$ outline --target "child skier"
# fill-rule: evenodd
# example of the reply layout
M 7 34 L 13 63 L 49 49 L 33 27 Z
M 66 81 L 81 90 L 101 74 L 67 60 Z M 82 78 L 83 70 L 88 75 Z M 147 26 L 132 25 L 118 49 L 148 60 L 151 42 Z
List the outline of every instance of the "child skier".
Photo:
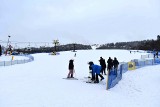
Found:
M 69 67 L 68 65 L 69 72 L 67 78 L 75 78 L 73 76 L 74 70 L 74 66 L 73 61 L 75 60 L 71 59 L 69 62 Z

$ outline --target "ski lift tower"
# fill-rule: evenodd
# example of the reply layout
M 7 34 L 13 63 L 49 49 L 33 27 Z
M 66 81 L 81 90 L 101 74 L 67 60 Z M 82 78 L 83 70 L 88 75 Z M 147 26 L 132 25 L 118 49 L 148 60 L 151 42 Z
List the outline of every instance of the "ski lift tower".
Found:
M 7 47 L 8 48 L 10 40 L 9 42 L 9 40 L 11 36 L 9 34 L 8 36 Z
M 73 52 L 77 52 L 75 51 L 76 47 L 76 43 L 73 43 Z
M 59 43 L 59 42 L 58 38 L 57 40 L 53 40 L 53 44 L 55 45 L 55 53 L 56 51 L 56 47 Z

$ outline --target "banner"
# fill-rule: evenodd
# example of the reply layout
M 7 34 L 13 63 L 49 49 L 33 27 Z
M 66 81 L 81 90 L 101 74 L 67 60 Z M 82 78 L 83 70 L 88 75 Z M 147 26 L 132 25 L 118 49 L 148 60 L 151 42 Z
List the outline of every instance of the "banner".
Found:
M 128 62 L 128 70 L 135 70 L 135 62 Z

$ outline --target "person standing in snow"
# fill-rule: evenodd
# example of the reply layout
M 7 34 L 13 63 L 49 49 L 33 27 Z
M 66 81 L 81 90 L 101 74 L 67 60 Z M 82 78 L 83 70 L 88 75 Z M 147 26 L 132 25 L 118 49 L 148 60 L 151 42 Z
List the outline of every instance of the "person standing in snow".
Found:
M 101 66 L 94 64 L 92 61 L 88 63 L 92 70 L 92 76 L 93 78 L 96 74 L 96 78 L 94 82 L 95 83 L 99 83 L 98 75 L 99 76 L 101 77 L 101 81 L 105 78 L 100 74 L 101 68 Z
M 100 60 L 99 61 L 102 68 L 101 71 L 102 76 L 104 72 L 105 76 L 106 74 L 106 63 L 104 58 L 100 57 Z
M 76 53 L 75 52 L 74 57 L 76 57 Z
M 156 53 L 157 59 L 158 57 L 158 50 Z
M 113 66 L 113 61 L 110 56 L 109 59 L 107 61 L 108 64 L 107 69 L 109 72 L 109 74 Z
M 117 77 L 117 71 L 119 63 L 116 57 L 114 57 L 113 63 L 114 69 L 116 75 Z
M 73 64 L 74 60 L 71 59 L 69 62 L 69 67 L 68 65 L 69 72 L 67 78 L 75 78 L 73 77 L 74 69 L 74 62 Z

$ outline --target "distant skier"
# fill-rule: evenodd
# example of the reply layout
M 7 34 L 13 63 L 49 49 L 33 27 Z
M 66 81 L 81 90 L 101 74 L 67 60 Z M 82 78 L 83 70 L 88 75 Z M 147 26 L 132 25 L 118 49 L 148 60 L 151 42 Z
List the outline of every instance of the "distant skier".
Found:
M 117 77 L 117 71 L 119 63 L 116 57 L 114 57 L 113 63 L 114 69 L 114 71 Z
M 105 76 L 106 74 L 106 63 L 104 58 L 100 57 L 100 60 L 99 61 L 102 68 L 101 71 L 102 76 L 104 72 Z
M 73 77 L 74 69 L 74 62 L 73 64 L 74 60 L 71 59 L 69 62 L 69 67 L 68 65 L 69 72 L 67 78 L 75 78 Z
M 98 75 L 99 76 L 101 77 L 101 81 L 105 78 L 100 74 L 101 68 L 101 66 L 94 64 L 92 61 L 88 63 L 92 70 L 92 77 L 95 77 L 96 74 L 96 78 L 94 82 L 95 83 L 99 83 Z
M 107 69 L 109 72 L 109 74 L 113 66 L 113 61 L 110 56 L 109 59 L 107 61 L 108 64 Z
M 75 52 L 74 57 L 76 57 L 76 53 Z

